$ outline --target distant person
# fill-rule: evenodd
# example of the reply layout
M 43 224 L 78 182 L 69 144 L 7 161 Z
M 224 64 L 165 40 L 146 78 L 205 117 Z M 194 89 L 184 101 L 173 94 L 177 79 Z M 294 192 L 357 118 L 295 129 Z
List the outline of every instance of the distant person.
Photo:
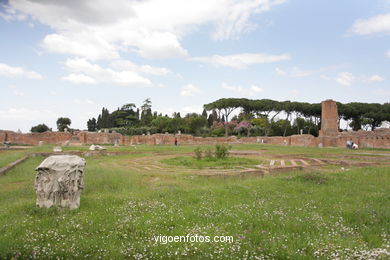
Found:
M 4 141 L 3 144 L 4 145 L 6 149 L 10 148 L 10 142 L 8 141 Z
M 175 138 L 174 143 L 175 147 L 176 146 L 178 145 L 178 141 L 177 138 Z
M 354 142 L 353 144 L 352 140 L 348 140 L 346 143 L 346 148 L 351 149 L 352 149 Z
M 359 149 L 358 145 L 354 143 L 352 146 L 352 149 L 357 150 Z

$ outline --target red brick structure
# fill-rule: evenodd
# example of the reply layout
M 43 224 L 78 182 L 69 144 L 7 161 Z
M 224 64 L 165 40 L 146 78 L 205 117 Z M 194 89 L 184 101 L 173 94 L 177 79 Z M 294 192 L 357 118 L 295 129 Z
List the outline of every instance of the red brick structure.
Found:
M 236 136 L 224 137 L 196 137 L 189 135 L 183 135 L 161 134 L 134 136 L 124 136 L 118 133 L 101 133 L 80 131 L 74 135 L 70 133 L 56 132 L 34 133 L 22 134 L 9 131 L 4 131 L 0 130 L 0 142 L 8 141 L 15 144 L 21 144 L 38 145 L 41 141 L 46 144 L 65 145 L 106 144 L 135 145 L 139 144 L 156 145 L 174 145 L 175 138 L 177 138 L 179 145 L 195 145 L 225 143 L 231 144 L 250 143 L 262 143 L 269 144 L 314 147 L 330 146 L 337 147 L 345 147 L 347 140 L 351 140 L 362 148 L 390 148 L 390 129 L 377 129 L 374 131 L 338 132 L 338 115 L 336 102 L 332 100 L 327 100 L 322 102 L 322 112 L 320 136 L 316 137 L 307 134 L 303 135 L 295 135 L 287 137 L 278 136 L 274 137 L 261 136 L 257 137 L 247 137 L 237 138 Z
M 321 129 L 319 133 L 320 138 L 321 137 L 333 137 L 338 135 L 338 114 L 337 105 L 335 101 L 331 100 L 326 100 L 321 103 L 322 104 L 321 117 Z
M 44 144 L 65 145 L 107 144 L 134 145 L 144 144 L 149 145 L 174 145 L 175 138 L 177 138 L 179 145 L 195 145 L 224 143 L 231 144 L 249 144 L 251 143 L 284 145 L 312 147 L 324 146 L 345 147 L 346 141 L 351 139 L 355 143 L 364 148 L 390 148 L 390 129 L 378 129 L 374 131 L 341 132 L 336 136 L 328 136 L 316 137 L 307 134 L 284 137 L 279 136 L 269 137 L 266 136 L 237 138 L 236 136 L 224 137 L 196 137 L 189 135 L 160 134 L 136 136 L 123 136 L 118 133 L 109 133 L 79 132 L 76 136 L 69 133 L 55 132 L 35 133 L 21 134 L 10 131 L 0 131 L 0 142 L 8 141 L 14 144 L 19 144 L 38 145 L 41 140 Z
M 4 141 L 8 141 L 15 144 L 19 144 L 38 145 L 40 141 L 47 144 L 57 144 L 59 145 L 71 139 L 73 134 L 61 132 L 56 132 L 34 133 L 30 133 L 22 134 L 11 131 L 0 131 L 0 142 L 3 143 Z

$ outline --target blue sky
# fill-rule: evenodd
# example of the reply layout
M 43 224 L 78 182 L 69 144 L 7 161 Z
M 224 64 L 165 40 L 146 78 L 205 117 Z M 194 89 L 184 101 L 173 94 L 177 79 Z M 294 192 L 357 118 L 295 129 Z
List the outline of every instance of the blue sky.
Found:
M 104 105 L 111 111 L 127 103 L 141 104 L 144 99 L 151 98 L 154 109 L 166 114 L 179 111 L 183 114 L 190 112 L 201 112 L 203 104 L 225 97 L 268 98 L 272 99 L 317 102 L 330 98 L 342 102 L 390 102 L 390 38 L 390 0 L 348 0 L 342 1 L 326 0 L 208 0 L 190 1 L 178 0 L 118 1 L 90 0 L 81 1 L 11 0 L 3 2 L 0 9 L 0 86 L 1 90 L 0 115 L 0 129 L 29 131 L 32 125 L 44 123 L 56 130 L 55 121 L 59 116 L 71 118 L 73 128 L 85 129 L 87 120 L 98 115 Z

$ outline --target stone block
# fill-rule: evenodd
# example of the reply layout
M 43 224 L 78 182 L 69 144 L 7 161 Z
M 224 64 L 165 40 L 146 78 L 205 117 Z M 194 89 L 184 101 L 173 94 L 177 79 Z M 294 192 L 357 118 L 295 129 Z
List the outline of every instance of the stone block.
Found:
M 84 159 L 74 155 L 55 155 L 47 158 L 36 168 L 37 174 L 35 179 L 36 203 L 37 207 L 42 207 L 49 208 L 53 206 L 64 208 L 75 209 L 80 206 L 80 196 L 84 186 L 83 178 L 84 168 L 86 164 Z

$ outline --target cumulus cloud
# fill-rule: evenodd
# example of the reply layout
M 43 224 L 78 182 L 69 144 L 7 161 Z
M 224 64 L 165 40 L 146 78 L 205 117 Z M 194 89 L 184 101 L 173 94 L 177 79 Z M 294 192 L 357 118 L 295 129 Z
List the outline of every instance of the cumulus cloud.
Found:
M 0 76 L 13 77 L 25 77 L 31 79 L 42 79 L 43 77 L 39 73 L 32 71 L 19 67 L 14 67 L 6 64 L 0 63 Z
M 342 72 L 338 74 L 338 75 L 335 79 L 338 83 L 345 86 L 349 86 L 355 81 L 355 77 L 352 73 L 346 72 Z
M 263 91 L 263 89 L 255 85 L 252 85 L 248 88 L 247 88 L 240 86 L 231 85 L 225 82 L 223 82 L 221 87 L 224 89 L 241 96 L 253 96 Z
M 141 76 L 137 73 L 133 71 L 124 70 L 118 71 L 114 70 L 110 68 L 103 68 L 96 64 L 91 63 L 85 59 L 81 58 L 77 58 L 73 59 L 67 59 L 65 65 L 67 69 L 73 72 L 73 73 L 69 75 L 62 78 L 63 80 L 68 81 L 72 83 L 79 84 L 109 84 L 125 86 L 146 86 L 151 85 L 151 81 L 148 79 Z
M 225 56 L 215 55 L 207 57 L 197 57 L 190 59 L 193 61 L 201 62 L 205 63 L 209 63 L 217 67 L 222 66 L 229 67 L 237 69 L 244 69 L 251 65 L 265 63 L 269 63 L 282 61 L 289 60 L 290 56 L 286 54 L 276 55 L 272 55 L 261 53 L 244 53 L 240 54 L 228 55 Z
M 96 84 L 97 82 L 96 80 L 90 77 L 85 75 L 86 74 L 70 74 L 67 76 L 65 76 L 61 78 L 62 80 L 70 82 L 74 84 Z
M 41 44 L 48 52 L 64 54 L 70 54 L 78 56 L 85 57 L 92 60 L 103 59 L 109 59 L 120 58 L 116 48 L 112 45 L 108 43 L 104 40 L 92 34 L 83 33 L 79 33 L 74 35 L 70 34 L 66 35 L 54 34 L 47 35 L 43 40 Z
M 364 35 L 366 35 L 378 33 L 390 33 L 390 13 L 386 13 L 388 14 L 383 14 L 377 15 L 367 19 L 360 19 L 355 21 L 350 30 L 353 34 Z M 390 58 L 390 50 L 386 51 L 386 56 Z
M 390 31 L 390 13 L 388 14 L 383 14 L 377 15 L 367 19 L 360 19 L 354 22 L 353 26 L 352 24 L 351 32 L 355 34 L 362 35 L 366 35 L 376 33 L 389 33 Z
M 184 86 L 181 91 L 180 94 L 183 96 L 194 96 L 200 94 L 204 93 L 203 92 L 203 91 L 192 84 L 187 84 L 189 85 Z
M 6 20 L 28 20 L 29 18 L 51 27 L 54 32 L 45 36 L 41 45 L 50 52 L 71 54 L 91 59 L 114 59 L 120 57 L 120 52 L 133 51 L 146 58 L 160 58 L 183 57 L 188 56 L 187 51 L 181 46 L 181 41 L 185 36 L 203 25 L 212 25 L 211 37 L 217 40 L 221 40 L 238 37 L 243 33 L 253 30 L 257 26 L 250 21 L 252 17 L 261 13 L 269 11 L 276 5 L 283 4 L 285 0 L 205 0 L 193 1 L 171 0 L 161 1 L 157 0 L 139 1 L 117 0 L 114 5 L 111 1 L 100 0 L 63 1 L 10 0 L 1 15 Z
M 321 75 L 320 78 L 324 80 L 333 81 L 335 81 L 341 85 L 346 86 L 350 86 L 354 83 L 378 83 L 384 81 L 385 79 L 379 75 L 373 75 L 369 76 L 363 75 L 355 75 L 349 72 L 341 72 L 336 76 L 331 76 Z

